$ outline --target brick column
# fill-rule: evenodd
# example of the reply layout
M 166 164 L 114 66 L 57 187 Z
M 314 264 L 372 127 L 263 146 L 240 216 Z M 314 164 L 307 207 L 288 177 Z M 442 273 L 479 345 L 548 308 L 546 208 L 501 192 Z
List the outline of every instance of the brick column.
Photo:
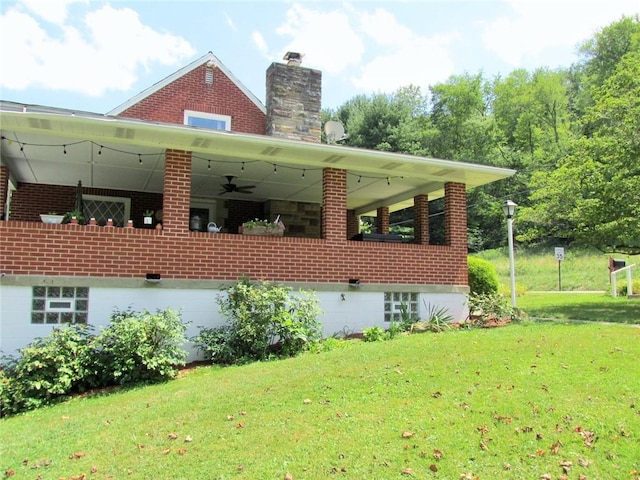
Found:
M 346 170 L 342 170 L 330 168 L 325 168 L 323 171 L 323 196 L 322 219 L 322 236 L 325 240 L 335 242 L 343 242 L 347 240 L 346 188 L 347 184 L 346 175 Z
M 6 203 L 8 199 L 9 183 L 9 171 L 8 167 L 4 166 L 0 166 L 0 219 L 5 220 L 7 219 L 7 212 L 5 211 Z
M 347 238 L 350 239 L 359 233 L 359 217 L 356 215 L 354 210 L 347 210 Z
M 385 206 L 377 208 L 377 214 L 375 222 L 376 233 L 383 234 L 389 234 L 389 208 Z
M 429 210 L 428 195 L 418 195 L 414 197 L 414 242 L 418 244 L 429 245 Z
M 177 235 L 186 235 L 189 231 L 189 217 L 191 182 L 191 173 L 192 153 L 184 151 L 168 149 L 165 153 L 164 184 L 163 207 L 163 229 L 165 233 Z
M 461 249 L 466 253 L 467 249 L 467 217 L 465 184 L 449 182 L 445 184 L 445 241 L 447 245 Z

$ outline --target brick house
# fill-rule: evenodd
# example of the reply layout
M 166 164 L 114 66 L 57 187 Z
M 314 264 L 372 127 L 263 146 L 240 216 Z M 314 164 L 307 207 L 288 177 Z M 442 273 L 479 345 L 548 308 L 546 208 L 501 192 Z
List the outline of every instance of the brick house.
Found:
M 224 288 L 242 276 L 272 281 L 316 291 L 322 304 L 324 332 L 357 331 L 372 325 L 388 326 L 403 304 L 419 318 L 429 306 L 445 307 L 456 318 L 464 318 L 467 287 L 466 189 L 511 176 L 513 170 L 321 143 L 321 72 L 300 66 L 293 54 L 287 63 L 270 64 L 266 76 L 266 106 L 261 103 L 211 52 L 159 82 L 105 115 L 1 101 L 0 197 L 3 205 L 0 223 L 0 350 L 8 355 L 62 322 L 86 322 L 98 326 L 105 325 L 114 307 L 140 309 L 177 308 L 190 325 L 188 335 L 196 335 L 198 326 L 223 324 L 215 299 Z M 96 219 L 96 225 L 48 224 L 40 220 L 41 213 L 73 211 L 80 181 L 85 215 Z M 389 235 L 389 212 L 414 205 L 415 238 L 409 244 Z M 287 225 L 283 237 L 240 235 L 240 225 L 249 219 L 279 217 Z M 436 246 L 429 241 L 429 200 L 445 197 L 445 243 Z M 376 235 L 358 235 L 360 215 L 376 216 Z M 223 228 L 219 234 L 206 231 L 211 221 Z M 143 222 L 144 211 L 153 211 L 150 225 Z M 115 226 L 105 225 L 109 217 Z

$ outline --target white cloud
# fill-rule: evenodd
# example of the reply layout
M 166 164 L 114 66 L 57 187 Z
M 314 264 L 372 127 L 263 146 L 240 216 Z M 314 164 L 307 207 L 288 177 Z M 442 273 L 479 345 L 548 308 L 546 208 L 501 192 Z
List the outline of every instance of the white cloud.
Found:
M 483 43 L 488 50 L 496 53 L 502 60 L 515 67 L 522 66 L 525 62 L 536 63 L 545 51 L 556 49 L 566 50 L 576 47 L 581 42 L 593 36 L 593 34 L 604 26 L 618 19 L 624 14 L 629 15 L 640 12 L 640 0 L 610 0 L 606 2 L 594 0 L 557 0 L 553 1 L 513 0 L 504 0 L 511 11 L 508 15 L 503 15 L 490 22 L 481 23 Z
M 383 9 L 376 9 L 373 14 L 366 13 L 360 14 L 360 24 L 362 29 L 378 47 L 376 50 L 382 52 L 361 67 L 359 76 L 352 79 L 353 84 L 360 89 L 369 92 L 381 91 L 390 92 L 411 84 L 421 87 L 443 81 L 454 72 L 454 64 L 450 47 L 451 42 L 459 36 L 455 33 L 448 35 L 421 36 L 416 34 L 407 27 L 398 22 L 393 14 Z
M 109 90 L 126 90 L 132 87 L 137 78 L 137 72 L 140 67 L 149 68 L 151 64 L 174 65 L 193 54 L 194 50 L 184 38 L 167 33 L 161 33 L 141 23 L 137 13 L 129 8 L 117 9 L 106 6 L 89 12 L 83 18 L 59 24 L 56 33 L 52 33 L 34 17 L 14 9 L 8 10 L 0 19 L 2 44 L 11 48 L 2 47 L 0 51 L 0 64 L 3 73 L 0 79 L 0 86 L 18 90 L 37 87 L 53 90 L 71 91 L 98 97 Z
M 23 0 L 22 3 L 27 9 L 45 21 L 59 25 L 63 24 L 67 18 L 69 4 L 78 3 L 88 3 L 88 0 Z
M 315 10 L 304 7 L 300 4 L 295 4 L 287 11 L 285 23 L 276 30 L 279 35 L 292 37 L 282 50 L 272 56 L 279 60 L 286 51 L 299 52 L 305 54 L 304 65 L 319 69 L 328 74 L 339 74 L 350 66 L 359 65 L 364 51 L 364 44 L 360 36 L 351 25 L 347 11 L 339 8 L 329 11 L 325 8 L 321 10 Z
M 256 46 L 260 53 L 269 58 L 268 49 L 267 44 L 262 34 L 258 31 L 253 31 L 251 37 L 252 35 L 252 40 L 255 46 Z
M 237 27 L 234 22 L 230 15 L 229 15 L 225 12 L 223 12 L 224 17 L 227 24 L 234 32 L 237 32 L 238 31 Z

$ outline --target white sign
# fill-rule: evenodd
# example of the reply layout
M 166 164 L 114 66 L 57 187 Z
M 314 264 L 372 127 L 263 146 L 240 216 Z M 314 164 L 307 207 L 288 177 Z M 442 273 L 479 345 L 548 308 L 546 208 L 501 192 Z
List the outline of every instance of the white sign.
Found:
M 563 261 L 565 257 L 563 256 L 565 255 L 563 247 L 555 247 L 555 259 L 559 261 Z

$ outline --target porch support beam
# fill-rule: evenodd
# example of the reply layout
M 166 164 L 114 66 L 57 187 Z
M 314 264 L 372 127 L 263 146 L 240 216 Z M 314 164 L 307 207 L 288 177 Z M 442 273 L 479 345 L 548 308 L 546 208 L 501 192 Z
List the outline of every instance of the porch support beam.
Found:
M 322 237 L 328 242 L 341 243 L 347 241 L 347 181 L 346 170 L 331 168 L 324 168 L 323 173 L 322 233 Z
M 376 233 L 383 234 L 389 234 L 389 207 L 387 206 L 377 207 L 377 214 L 375 222 Z
M 347 238 L 350 239 L 359 233 L 359 217 L 356 215 L 354 210 L 347 210 Z
M 422 194 L 414 197 L 414 240 L 417 244 L 428 245 L 430 240 L 429 237 L 429 204 L 427 195 Z
M 189 215 L 190 201 L 192 153 L 187 151 L 167 149 L 165 153 L 164 185 L 163 206 L 163 230 L 165 234 L 182 235 L 188 234 L 189 230 Z
M 10 173 L 8 167 L 1 165 L 0 166 L 0 220 L 7 220 L 7 213 L 5 210 L 8 202 L 9 182 L 9 177 Z
M 449 182 L 445 184 L 445 244 L 465 252 L 467 251 L 467 220 L 466 197 L 466 186 L 462 183 Z

